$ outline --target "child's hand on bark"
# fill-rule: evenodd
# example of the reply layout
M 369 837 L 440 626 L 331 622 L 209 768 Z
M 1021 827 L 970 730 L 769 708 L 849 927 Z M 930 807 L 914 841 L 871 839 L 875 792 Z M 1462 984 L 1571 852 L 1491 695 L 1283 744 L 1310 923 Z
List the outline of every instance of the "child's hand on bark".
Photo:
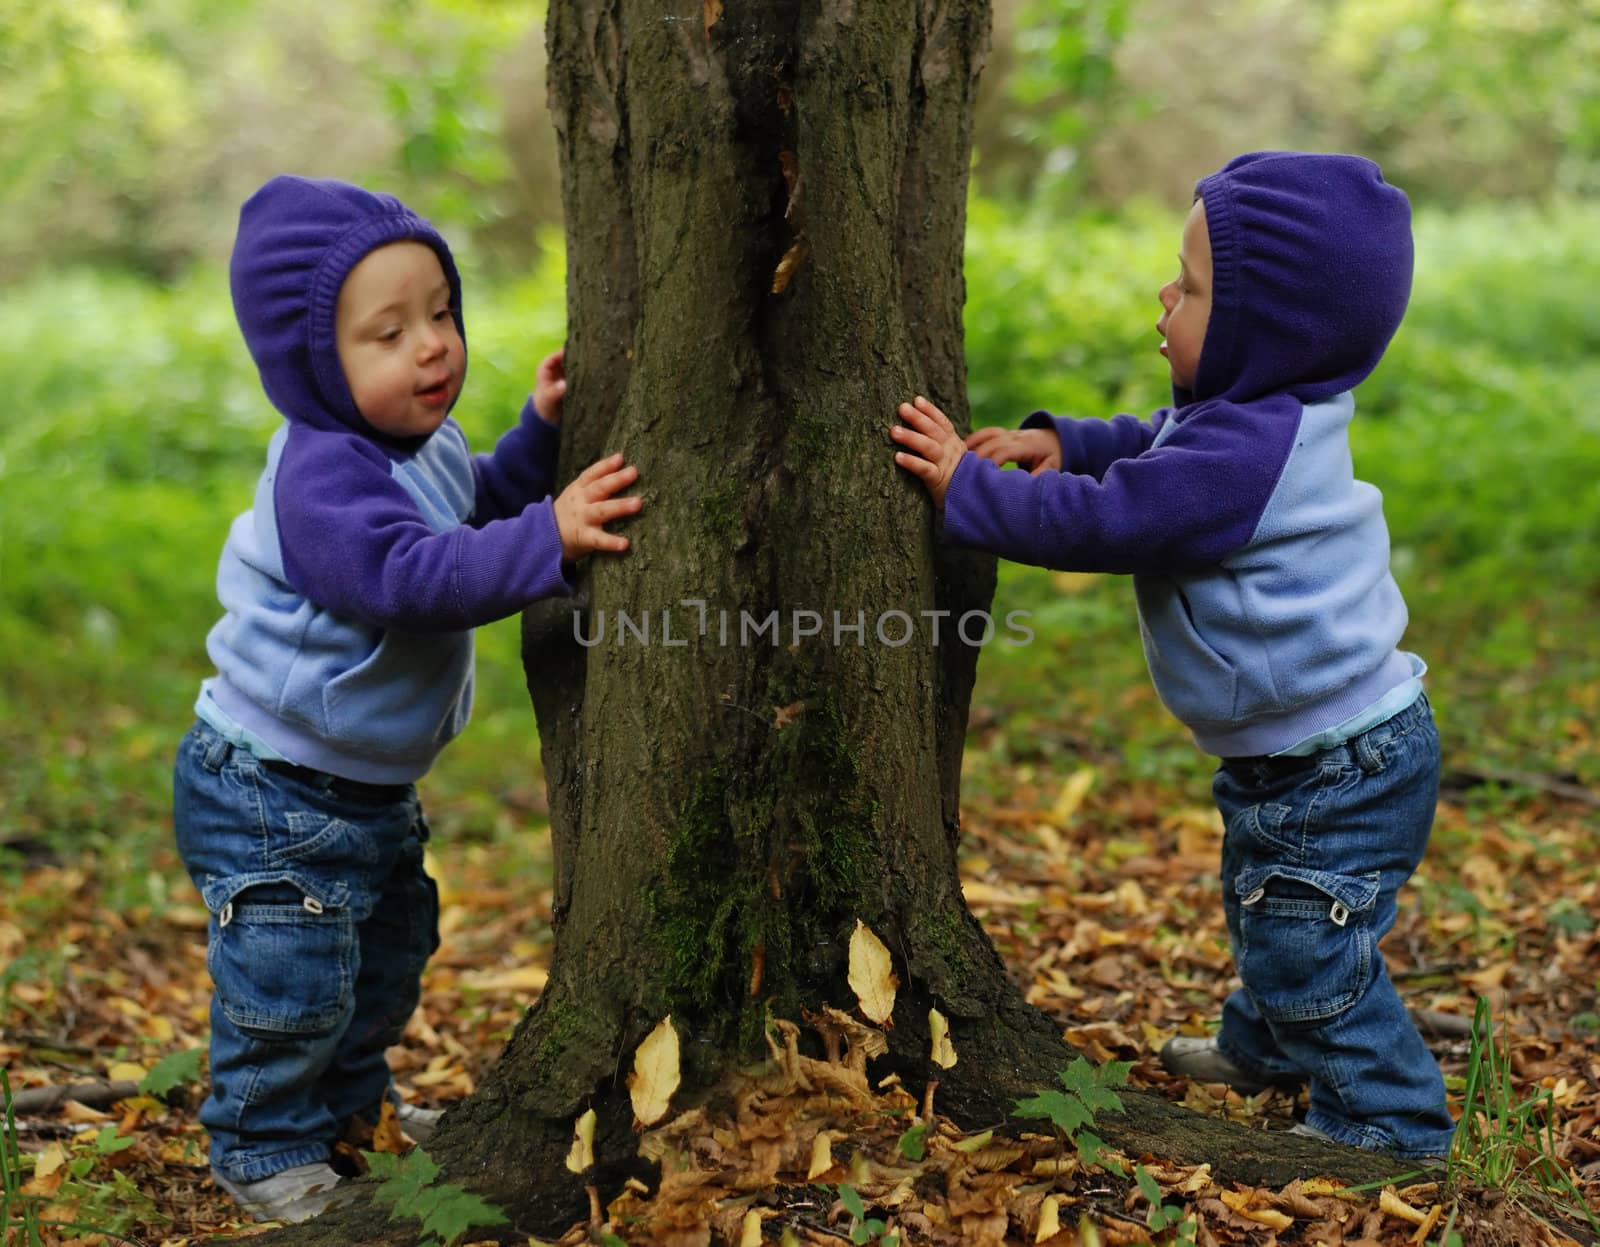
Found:
M 536 382 L 532 396 L 535 409 L 538 415 L 549 424 L 559 427 L 567 384 L 564 368 L 564 348 L 554 352 L 541 361 L 536 372 Z
M 1054 429 L 1034 428 L 1015 430 L 998 427 L 987 427 L 974 431 L 966 440 L 966 447 L 974 453 L 1002 466 L 1013 461 L 1034 476 L 1048 470 L 1061 471 L 1063 460 L 1060 439 Z
M 961 438 L 945 414 L 924 397 L 918 395 L 912 403 L 902 403 L 896 411 L 904 424 L 891 427 L 890 436 L 902 449 L 895 454 L 895 462 L 919 478 L 927 489 L 936 507 L 942 509 L 949 483 L 967 450 Z
M 623 552 L 629 548 L 629 538 L 606 531 L 604 524 L 639 512 L 643 504 L 639 496 L 615 497 L 619 492 L 635 482 L 638 476 L 637 468 L 624 462 L 619 452 L 592 464 L 563 490 L 554 502 L 554 511 L 560 537 L 564 562 L 574 562 L 592 552 L 601 551 Z

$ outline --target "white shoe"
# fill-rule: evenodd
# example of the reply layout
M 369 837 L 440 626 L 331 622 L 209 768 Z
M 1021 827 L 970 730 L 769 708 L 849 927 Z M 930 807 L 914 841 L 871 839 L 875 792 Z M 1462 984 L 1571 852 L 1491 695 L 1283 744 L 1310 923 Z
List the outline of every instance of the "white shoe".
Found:
M 1270 1085 L 1238 1067 L 1219 1051 L 1215 1037 L 1177 1037 L 1167 1041 L 1159 1051 L 1159 1060 L 1169 1073 L 1190 1078 L 1203 1083 L 1225 1083 L 1241 1095 L 1248 1096 L 1259 1094 Z
M 349 1189 L 337 1190 L 342 1179 L 326 1162 L 313 1162 L 285 1170 L 254 1182 L 234 1183 L 213 1169 L 212 1176 L 216 1184 L 234 1198 L 241 1208 L 259 1220 L 275 1220 L 293 1223 L 306 1221 L 335 1206 L 348 1202 L 354 1195 Z
M 418 1144 L 424 1144 L 432 1137 L 443 1114 L 443 1110 L 426 1108 L 418 1105 L 402 1102 L 397 1109 L 397 1118 L 405 1134 Z

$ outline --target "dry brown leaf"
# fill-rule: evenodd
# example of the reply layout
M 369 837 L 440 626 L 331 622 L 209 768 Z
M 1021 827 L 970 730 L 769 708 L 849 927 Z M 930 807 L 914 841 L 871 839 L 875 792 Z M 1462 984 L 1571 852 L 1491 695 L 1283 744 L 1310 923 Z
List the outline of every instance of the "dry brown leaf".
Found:
M 712 28 L 722 16 L 724 11 L 724 5 L 723 0 L 704 0 L 704 27 L 708 37 Z
M 783 706 L 774 708 L 774 728 L 780 731 L 795 722 L 807 708 L 808 702 L 802 699 Z
M 1434 1229 L 1443 1217 L 1443 1207 L 1439 1204 L 1433 1204 L 1425 1219 L 1420 1223 L 1410 1240 L 1414 1244 L 1422 1244 L 1426 1238 Z
M 95 1124 L 113 1121 L 112 1115 L 88 1107 L 76 1100 L 67 1100 L 59 1111 L 59 1115 L 69 1123 L 78 1124 Z
M 1259 1208 L 1252 1206 L 1258 1192 L 1252 1190 L 1243 1192 L 1223 1190 L 1219 1194 L 1220 1201 L 1238 1215 L 1278 1231 L 1285 1231 L 1294 1224 L 1294 1218 L 1274 1208 Z
M 386 1097 L 380 1106 L 378 1123 L 374 1126 L 370 1151 L 397 1154 L 406 1151 L 408 1144 L 400 1124 L 395 1103 Z
M 789 286 L 795 272 L 809 254 L 809 244 L 803 236 L 793 243 L 781 259 L 775 270 L 771 287 L 771 293 L 780 294 Z

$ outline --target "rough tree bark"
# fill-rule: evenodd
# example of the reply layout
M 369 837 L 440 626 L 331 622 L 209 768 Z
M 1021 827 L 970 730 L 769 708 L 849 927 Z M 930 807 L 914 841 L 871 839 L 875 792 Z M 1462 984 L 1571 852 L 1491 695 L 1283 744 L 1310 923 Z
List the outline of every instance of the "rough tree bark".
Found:
M 529 1229 L 556 1230 L 584 1209 L 581 1187 L 562 1167 L 575 1117 L 595 1106 L 602 1173 L 628 1166 L 636 1147 L 623 1077 L 638 1041 L 668 1013 L 684 1040 L 686 1095 L 759 1049 L 764 1017 L 855 1000 L 845 981 L 847 939 L 859 918 L 888 943 L 902 983 L 888 1057 L 876 1070 L 923 1082 L 930 1005 L 946 1013 L 961 1060 L 940 1085 L 939 1107 L 964 1122 L 1000 1122 L 1012 1098 L 1049 1082 L 1069 1057 L 1056 1026 L 1025 1003 L 961 897 L 956 864 L 960 754 L 979 647 L 964 642 L 956 623 L 991 602 L 993 560 L 941 550 L 924 491 L 893 466 L 887 431 L 897 402 L 921 392 L 965 422 L 962 253 L 973 97 L 988 38 L 988 0 L 551 0 L 548 30 L 550 98 L 561 150 L 569 273 L 565 473 L 618 448 L 640 467 L 646 506 L 627 556 L 592 560 L 580 599 L 582 644 L 568 603 L 547 604 L 525 618 L 524 657 L 542 741 L 556 868 L 555 949 L 548 987 L 476 1094 L 449 1114 L 430 1150 L 452 1179 L 484 1193 Z M 1137 1152 L 1206 1159 L 1244 1179 L 1329 1168 L 1326 1151 L 1296 1139 L 1261 1158 L 1260 1139 L 1149 1097 L 1129 1096 L 1129 1115 L 1096 1126 L 1107 1139 Z M 385 1235 L 380 1214 L 354 1212 L 301 1232 L 297 1241 L 353 1241 Z

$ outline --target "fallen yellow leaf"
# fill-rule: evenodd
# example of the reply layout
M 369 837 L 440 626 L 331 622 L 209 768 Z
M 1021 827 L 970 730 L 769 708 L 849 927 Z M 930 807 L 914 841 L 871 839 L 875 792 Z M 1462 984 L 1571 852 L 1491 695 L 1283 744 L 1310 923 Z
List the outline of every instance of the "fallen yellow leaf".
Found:
M 1443 1209 L 1441 1204 L 1434 1204 L 1409 1241 L 1420 1246 L 1437 1225 L 1443 1216 Z
M 1085 766 L 1074 772 L 1064 783 L 1051 810 L 1051 821 L 1058 828 L 1064 828 L 1070 821 L 1095 782 L 1097 772 L 1093 766 Z
M 1256 1194 L 1252 1191 L 1238 1192 L 1224 1189 L 1219 1194 L 1221 1201 L 1234 1212 L 1240 1216 L 1278 1231 L 1288 1230 L 1294 1223 L 1294 1218 L 1276 1209 L 1268 1208 L 1256 1208 L 1251 1206 Z
M 812 1182 L 834 1165 L 831 1148 L 832 1140 L 828 1131 L 821 1131 L 815 1136 L 812 1146 L 807 1180 Z
M 959 1058 L 949 1038 L 949 1031 L 947 1019 L 937 1008 L 929 1008 L 929 1022 L 931 1041 L 930 1059 L 939 1066 L 946 1069 L 953 1067 Z
M 665 1116 L 671 1097 L 680 1084 L 679 1041 L 669 1014 L 657 1025 L 636 1050 L 633 1069 L 627 1080 L 636 1120 L 644 1126 L 653 1125 Z
M 863 1014 L 880 1025 L 888 1023 L 892 1015 L 898 980 L 893 972 L 891 954 L 878 937 L 858 919 L 850 941 L 848 983 L 856 995 Z
M 1041 1205 L 1038 1225 L 1034 1237 L 1034 1243 L 1042 1243 L 1060 1233 L 1059 1211 L 1060 1199 L 1055 1194 L 1046 1197 Z
M 34 1171 L 35 1178 L 46 1178 L 67 1162 L 67 1151 L 61 1142 L 52 1142 L 35 1158 Z
M 580 1175 L 594 1166 L 593 1138 L 597 1117 L 595 1109 L 590 1108 L 576 1120 L 574 1132 L 574 1140 L 565 1162 L 566 1166 L 569 1171 Z
M 1379 1194 L 1379 1209 L 1386 1214 L 1417 1225 L 1423 1224 L 1426 1219 L 1426 1215 L 1401 1200 L 1391 1187 L 1385 1187 Z
M 529 965 L 505 970 L 494 970 L 463 974 L 459 980 L 462 986 L 482 991 L 542 991 L 548 982 L 548 971 L 542 967 Z

